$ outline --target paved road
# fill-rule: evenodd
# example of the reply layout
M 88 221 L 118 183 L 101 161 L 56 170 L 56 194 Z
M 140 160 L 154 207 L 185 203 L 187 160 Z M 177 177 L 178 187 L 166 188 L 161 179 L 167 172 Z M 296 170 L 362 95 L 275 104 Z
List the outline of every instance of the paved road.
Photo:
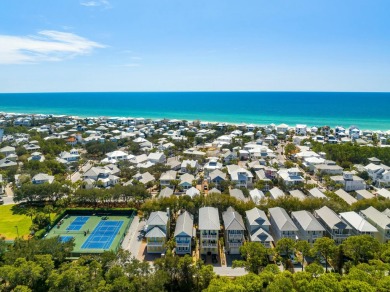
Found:
M 5 188 L 5 196 L 2 197 L 4 202 L 4 205 L 8 205 L 15 204 L 14 199 L 13 201 L 14 195 L 14 193 L 12 187 L 11 189 L 11 184 L 7 184 Z
M 234 268 L 234 269 L 231 267 L 222 266 L 220 267 L 213 267 L 214 272 L 218 275 L 222 276 L 235 277 L 242 276 L 248 274 L 248 272 L 243 268 Z
M 125 238 L 122 244 L 122 248 L 129 251 L 134 257 L 137 257 L 139 253 L 140 246 L 142 241 L 138 239 L 139 231 L 143 229 L 145 225 L 145 221 L 140 221 L 138 216 L 137 216 L 135 217 L 134 217 L 133 221 Z

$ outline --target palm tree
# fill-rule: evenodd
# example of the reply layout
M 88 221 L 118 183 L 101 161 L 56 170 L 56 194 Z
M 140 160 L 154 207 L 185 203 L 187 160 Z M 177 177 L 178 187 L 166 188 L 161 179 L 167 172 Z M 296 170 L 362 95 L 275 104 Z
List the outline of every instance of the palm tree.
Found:
M 51 224 L 51 213 L 55 212 L 54 211 L 54 207 L 51 205 L 46 205 L 43 210 L 45 214 L 46 213 L 48 216 Z
M 33 218 L 36 214 L 36 210 L 32 208 L 28 208 L 30 209 L 27 209 L 26 214 L 28 216 L 31 218 L 33 224 Z

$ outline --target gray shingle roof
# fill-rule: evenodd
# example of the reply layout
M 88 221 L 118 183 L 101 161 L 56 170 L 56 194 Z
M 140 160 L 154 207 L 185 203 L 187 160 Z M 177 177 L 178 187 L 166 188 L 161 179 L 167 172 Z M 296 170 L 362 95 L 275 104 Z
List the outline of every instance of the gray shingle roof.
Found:
M 167 225 L 168 219 L 166 212 L 158 211 L 156 212 L 152 212 L 149 217 L 149 218 L 146 223 L 146 225 L 150 226 L 161 225 Z
M 346 221 L 341 218 L 332 210 L 329 207 L 325 206 L 315 211 L 316 216 L 322 220 L 330 229 L 351 229 L 351 228 Z
M 294 218 L 299 224 L 302 228 L 303 230 L 308 231 L 325 231 L 324 227 L 320 224 L 316 218 L 309 212 L 305 210 L 300 211 L 292 212 L 292 218 Z
M 159 194 L 159 197 L 163 198 L 164 197 L 169 197 L 173 194 L 173 190 L 171 188 L 167 187 L 163 189 L 162 189 Z
M 274 241 L 273 237 L 267 232 L 264 229 L 260 228 L 257 230 L 252 234 L 250 236 L 252 242 L 270 242 Z
M 357 200 L 346 192 L 344 190 L 340 189 L 338 190 L 334 193 L 348 204 L 351 205 L 356 202 L 357 202 Z
M 234 208 L 230 207 L 222 214 L 225 228 L 225 230 L 245 230 L 245 226 L 241 215 L 234 210 Z
M 220 230 L 219 213 L 217 208 L 211 207 L 203 207 L 199 209 L 199 230 Z
M 253 226 L 270 226 L 270 223 L 264 211 L 261 210 L 255 207 L 253 209 L 246 211 L 246 216 L 250 225 Z
M 325 194 L 322 192 L 316 187 L 310 190 L 309 191 L 309 192 L 312 197 L 319 198 L 327 198 Z
M 360 232 L 378 232 L 378 231 L 375 227 L 362 217 L 358 214 L 356 212 L 350 211 L 351 212 L 346 212 L 340 213 L 340 216 L 344 219 L 356 230 Z
M 390 229 L 390 218 L 373 207 L 371 206 L 364 210 L 361 210 L 360 213 L 366 218 L 372 222 L 379 227 L 383 229 Z
M 193 235 L 193 216 L 188 212 L 186 211 L 179 215 L 179 216 L 177 220 L 174 235 L 175 237 L 180 234 L 182 235 L 186 234 L 185 235 L 192 237 Z
M 277 226 L 278 229 L 282 231 L 298 231 L 298 229 L 290 217 L 284 209 L 279 207 L 273 207 L 275 208 L 270 208 L 269 211 L 271 217 L 274 221 Z

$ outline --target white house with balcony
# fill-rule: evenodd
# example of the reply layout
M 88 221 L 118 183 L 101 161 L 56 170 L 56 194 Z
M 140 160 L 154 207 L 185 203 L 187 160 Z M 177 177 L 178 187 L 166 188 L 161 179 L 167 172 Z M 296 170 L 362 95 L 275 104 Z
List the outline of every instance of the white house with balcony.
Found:
M 301 173 L 299 169 L 297 168 L 292 168 L 288 169 L 280 169 L 277 173 L 279 179 L 282 180 L 285 185 L 289 187 L 300 183 L 304 183 L 304 179 L 301 175 Z
M 366 185 L 365 180 L 361 178 L 348 171 L 344 171 L 342 176 L 332 176 L 329 178 L 335 182 L 335 183 L 343 185 L 343 189 L 348 192 L 351 191 L 366 189 Z
M 367 172 L 369 176 L 372 180 L 375 185 L 379 187 L 386 187 L 390 186 L 390 167 L 386 165 L 380 163 L 380 160 L 377 159 L 378 160 L 371 163 L 364 167 L 364 168 Z M 375 158 L 371 158 L 371 160 L 373 160 L 377 158 Z
M 332 239 L 338 244 L 342 243 L 345 239 L 352 235 L 352 227 L 343 219 L 327 206 L 325 206 L 317 210 L 315 210 L 314 215 L 318 220 L 324 227 L 326 231 L 328 236 Z
M 73 149 L 69 152 L 65 151 L 61 152 L 57 158 L 57 162 L 58 161 L 62 163 L 66 164 L 78 161 L 80 157 L 79 153 L 77 149 Z
M 233 207 L 229 207 L 222 215 L 223 220 L 224 224 L 224 237 L 225 249 L 228 254 L 238 254 L 240 253 L 239 249 L 243 244 L 245 240 L 244 237 L 245 225 L 241 215 L 235 211 Z
M 312 244 L 319 238 L 323 237 L 325 234 L 325 229 L 313 215 L 309 212 L 305 210 L 300 211 L 296 211 L 291 213 L 291 217 L 294 222 L 299 230 L 299 236 L 298 236 L 300 240 L 304 240 L 311 244 Z
M 169 187 L 173 188 L 172 181 L 175 180 L 176 180 L 177 172 L 173 170 L 172 170 L 165 172 L 161 174 L 159 181 L 160 181 L 160 186 L 163 187 Z
M 163 253 L 165 250 L 165 244 L 167 239 L 168 233 L 169 216 L 166 212 L 159 211 L 150 213 L 149 218 L 146 223 L 147 230 L 145 236 L 147 240 L 147 253 Z
M 89 188 L 93 187 L 89 184 L 91 184 L 93 180 L 95 186 L 100 184 L 103 187 L 107 187 L 112 186 L 118 183 L 119 181 L 119 177 L 113 174 L 113 170 L 108 167 L 92 167 L 82 175 L 85 183 L 89 185 L 85 188 Z
M 222 167 L 222 163 L 218 162 L 218 159 L 214 158 L 212 159 L 211 159 L 205 164 L 203 168 L 204 170 L 204 175 L 205 177 L 209 175 L 212 172 L 216 170 L 220 170 Z
M 296 135 L 305 136 L 307 133 L 307 125 L 301 124 L 297 124 L 295 128 L 295 133 Z
M 370 235 L 376 237 L 379 230 L 361 216 L 357 213 L 353 211 L 349 211 L 351 212 L 346 212 L 340 213 L 341 218 L 345 220 L 352 228 L 352 231 L 353 235 L 365 235 L 363 234 Z
M 291 218 L 283 208 L 278 207 L 274 207 L 269 209 L 271 228 L 271 232 L 274 238 L 275 242 L 282 238 L 290 238 L 294 240 L 298 240 L 298 234 L 299 230 Z
M 179 215 L 176 224 L 174 235 L 176 246 L 176 254 L 190 254 L 191 256 L 192 239 L 195 234 L 193 223 L 193 216 L 189 212 L 185 211 Z
M 378 240 L 382 243 L 387 243 L 390 239 L 390 217 L 387 216 L 373 207 L 371 206 L 366 209 L 360 211 L 360 215 L 370 223 L 377 228 L 378 232 L 375 235 Z
M 199 222 L 198 226 L 200 233 L 200 254 L 205 255 L 218 255 L 218 241 L 220 228 L 219 213 L 217 208 L 211 207 L 203 207 L 199 209 Z
M 232 182 L 234 182 L 236 187 L 238 188 L 242 187 L 247 188 L 252 186 L 253 182 L 253 174 L 248 170 L 237 165 L 228 165 L 227 168 Z
M 255 207 L 253 209 L 246 211 L 246 227 L 249 233 L 250 241 L 254 242 L 258 242 L 262 243 L 265 247 L 270 248 L 274 240 L 270 233 L 270 223 L 264 211 L 261 210 Z

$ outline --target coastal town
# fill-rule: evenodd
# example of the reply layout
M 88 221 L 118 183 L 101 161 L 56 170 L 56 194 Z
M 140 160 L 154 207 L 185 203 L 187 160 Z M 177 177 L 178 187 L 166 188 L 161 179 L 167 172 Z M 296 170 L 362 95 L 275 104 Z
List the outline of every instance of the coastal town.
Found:
M 16 224 L 17 236 L 0 229 L 1 236 L 9 242 L 26 239 L 46 240 L 59 237 L 61 242 L 74 242 L 73 259 L 90 254 L 125 251 L 135 259 L 152 265 L 164 258 L 188 255 L 195 261 L 211 266 L 214 273 L 221 276 L 238 277 L 254 271 L 250 259 L 251 248 L 262 252 L 262 260 L 256 264 L 257 271 L 268 264 L 274 264 L 282 271 L 297 272 L 315 266 L 325 270 L 339 271 L 345 269 L 346 263 L 377 258 L 390 240 L 390 131 L 376 131 L 362 130 L 355 126 L 341 127 L 274 124 L 267 125 L 239 124 L 171 119 L 125 118 L 105 117 L 85 118 L 62 115 L 42 115 L 2 113 L 0 117 L 0 155 L 1 207 L 20 206 L 31 225 L 25 234 L 20 233 Z M 360 245 L 377 243 L 383 245 L 375 256 L 344 251 L 341 259 L 339 246 L 354 245 L 353 239 L 361 237 Z M 103 232 L 111 232 L 107 238 L 95 233 L 95 218 Z M 124 209 L 129 208 L 132 215 L 122 219 Z M 55 218 L 47 218 L 43 212 L 56 213 Z M 115 218 L 115 227 L 106 225 Z M 0 223 L 4 218 L 1 212 Z

